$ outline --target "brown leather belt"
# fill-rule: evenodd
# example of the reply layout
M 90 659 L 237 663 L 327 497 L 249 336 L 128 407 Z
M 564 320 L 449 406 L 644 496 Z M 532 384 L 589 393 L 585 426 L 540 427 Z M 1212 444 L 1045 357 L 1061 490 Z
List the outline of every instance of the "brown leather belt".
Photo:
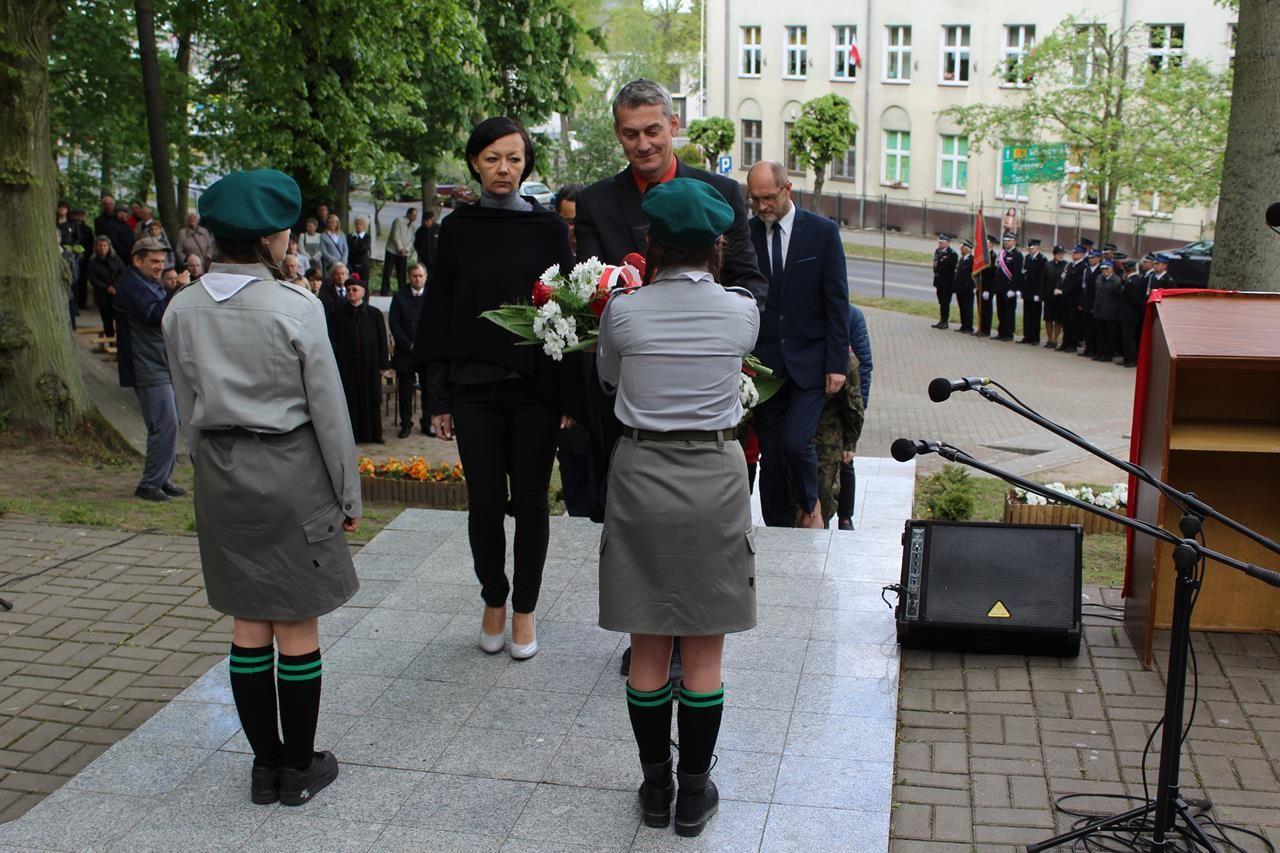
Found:
M 625 427 L 622 434 L 636 441 L 680 442 L 685 441 L 706 441 L 723 442 L 736 440 L 736 430 L 714 430 L 710 431 L 698 430 L 652 431 Z

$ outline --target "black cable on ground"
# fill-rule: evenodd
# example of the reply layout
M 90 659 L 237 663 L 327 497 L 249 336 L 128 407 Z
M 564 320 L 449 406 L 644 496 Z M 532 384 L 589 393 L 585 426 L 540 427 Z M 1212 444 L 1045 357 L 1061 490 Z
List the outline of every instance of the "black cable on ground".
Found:
M 142 535 L 161 532 L 155 528 L 148 528 L 129 535 L 122 540 L 97 547 L 78 555 L 66 558 L 56 563 L 29 574 L 7 579 L 0 581 L 0 589 L 7 589 L 16 584 L 39 577 L 59 568 L 101 552 L 124 544 Z M 0 597 L 0 609 L 11 611 L 14 607 L 13 603 L 4 598 Z

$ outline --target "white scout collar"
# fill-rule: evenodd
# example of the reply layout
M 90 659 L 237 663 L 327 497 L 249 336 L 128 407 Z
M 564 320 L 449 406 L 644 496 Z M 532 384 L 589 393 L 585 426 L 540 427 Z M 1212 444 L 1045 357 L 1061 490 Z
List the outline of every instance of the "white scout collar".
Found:
M 257 276 L 249 276 L 224 273 L 210 272 L 200 277 L 200 283 L 214 301 L 220 303 L 232 297 L 251 282 L 257 280 Z

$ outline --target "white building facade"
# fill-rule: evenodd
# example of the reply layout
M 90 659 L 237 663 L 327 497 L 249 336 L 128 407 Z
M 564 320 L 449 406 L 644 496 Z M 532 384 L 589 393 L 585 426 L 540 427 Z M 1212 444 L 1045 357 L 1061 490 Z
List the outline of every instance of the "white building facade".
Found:
M 1087 5 L 1019 2 L 1015 0 L 953 0 L 832 2 L 759 0 L 706 0 L 706 114 L 731 117 L 737 130 L 732 173 L 745 182 L 745 170 L 760 158 L 788 163 L 795 187 L 808 190 L 813 182 L 786 155 L 788 135 L 804 101 L 832 92 L 849 99 L 860 132 L 844 158 L 829 167 L 824 195 L 842 197 L 838 212 L 829 203 L 824 209 L 848 224 L 878 226 L 880 218 L 903 231 L 954 228 L 983 199 L 989 216 L 1014 206 L 1029 230 L 1064 242 L 1097 229 L 1096 205 L 1089 188 L 1067 179 L 1060 185 L 1000 186 L 999 148 L 974 149 L 953 120 L 942 114 L 948 107 L 1018 99 L 1021 86 L 998 70 L 1012 66 L 1069 15 L 1103 21 L 1110 29 L 1141 25 L 1150 62 L 1181 54 L 1224 67 L 1231 59 L 1236 13 L 1209 0 L 1103 0 Z M 1216 209 L 1172 207 L 1166 199 L 1124 199 L 1117 211 L 1116 234 L 1142 233 L 1146 246 L 1171 245 L 1212 236 Z M 900 210 L 898 226 L 884 210 Z

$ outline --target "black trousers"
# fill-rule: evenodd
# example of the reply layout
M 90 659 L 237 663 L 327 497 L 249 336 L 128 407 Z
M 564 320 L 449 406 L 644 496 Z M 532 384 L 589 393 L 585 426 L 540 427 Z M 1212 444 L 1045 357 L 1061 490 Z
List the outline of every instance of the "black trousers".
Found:
M 1040 339 L 1042 303 L 1037 296 L 1024 299 L 1024 313 L 1023 336 L 1024 340 L 1038 343 Z
M 411 428 L 413 420 L 412 411 L 415 391 L 420 389 L 420 424 L 424 430 L 429 423 L 426 370 L 425 365 L 405 371 L 396 370 L 399 422 L 402 428 Z
M 515 518 L 513 611 L 531 614 L 536 608 L 549 539 L 548 490 L 555 455 L 561 412 L 534 392 L 532 380 L 516 379 L 473 385 L 451 384 L 451 404 L 460 458 L 467 477 L 469 507 L 468 530 L 476 575 L 482 584 L 482 597 L 489 607 L 503 607 L 512 588 L 505 574 L 506 537 L 503 517 L 508 514 Z
M 114 297 L 104 290 L 96 290 L 95 297 L 98 307 L 103 328 L 103 334 L 107 337 L 116 337 L 115 324 Z
M 1009 297 L 1004 294 L 1008 291 L 1001 290 L 992 297 L 997 300 L 998 336 L 1004 338 L 1010 338 L 1015 334 L 1016 320 L 1017 296 Z
M 397 253 L 386 252 L 384 256 L 384 263 L 381 282 L 381 295 L 386 296 L 391 294 L 389 282 L 390 271 L 394 268 L 398 284 L 398 288 L 403 289 L 406 283 L 406 257 Z
M 1119 346 L 1120 334 L 1119 323 L 1112 319 L 1094 320 L 1098 330 L 1098 342 L 1095 357 L 1111 359 L 1116 353 Z
M 992 318 L 993 314 L 992 303 L 993 295 L 991 291 L 984 290 L 982 294 L 982 298 L 978 300 L 979 328 L 978 329 L 980 335 L 985 336 L 989 336 L 992 328 Z
M 1120 327 L 1120 348 L 1125 364 L 1135 364 L 1137 359 L 1138 343 L 1141 330 L 1141 321 L 1135 322 L 1121 322 Z
M 1075 350 L 1079 345 L 1081 334 L 1081 326 L 1083 314 L 1075 304 L 1060 306 L 1063 327 L 1061 347 L 1065 350 Z
M 955 293 L 960 319 L 960 326 L 963 331 L 973 331 L 974 288 L 970 287 L 965 288 L 957 288 Z
M 1098 334 L 1099 326 L 1094 317 L 1091 310 L 1086 310 L 1081 313 L 1080 337 L 1085 346 L 1084 355 L 1096 355 L 1098 347 Z
M 839 478 L 839 491 L 837 501 L 837 518 L 851 518 L 854 510 L 855 500 L 856 474 L 855 476 L 854 462 L 842 463 Z
M 760 488 L 762 514 L 768 527 L 794 527 L 797 506 L 807 512 L 818 501 L 818 466 L 816 450 L 813 443 L 825 398 L 825 387 L 800 389 L 787 379 L 774 396 L 754 410 L 754 426 L 761 448 Z
M 577 424 L 559 432 L 557 453 L 564 501 L 568 516 L 589 518 L 600 502 L 598 493 L 591 436 L 583 424 Z
M 953 285 L 949 282 L 939 284 L 935 284 L 936 295 L 939 305 L 939 323 L 949 323 L 952 293 Z

